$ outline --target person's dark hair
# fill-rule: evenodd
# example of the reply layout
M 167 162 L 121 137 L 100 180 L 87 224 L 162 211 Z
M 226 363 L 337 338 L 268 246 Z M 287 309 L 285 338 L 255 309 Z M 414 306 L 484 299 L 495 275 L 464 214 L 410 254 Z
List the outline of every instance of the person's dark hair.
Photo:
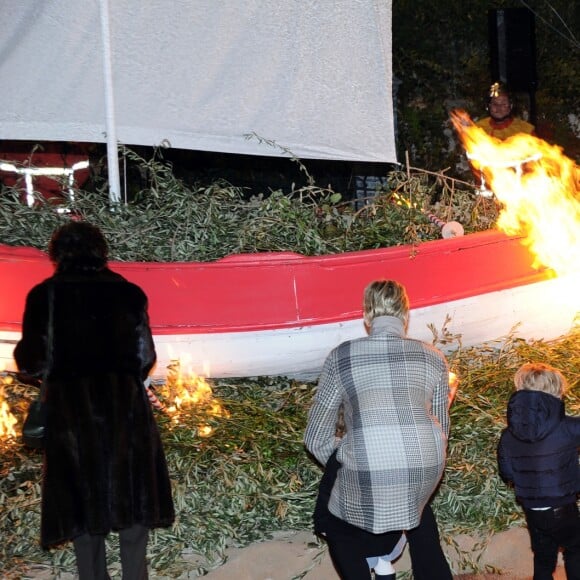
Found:
M 108 244 L 99 228 L 89 223 L 80 221 L 71 221 L 55 230 L 49 243 L 48 249 L 49 257 L 55 265 L 58 272 L 81 271 L 97 271 L 102 269 L 106 266 L 108 258 Z
M 512 92 L 509 87 L 505 84 L 500 82 L 494 82 L 489 88 L 486 97 L 486 101 L 488 106 L 492 99 L 503 95 L 508 97 L 509 101 L 513 104 L 513 96 Z
M 509 102 L 511 109 L 511 115 L 515 114 L 516 106 L 516 98 L 509 86 L 503 83 L 499 82 L 494 82 L 490 87 L 486 95 L 485 107 L 488 112 L 490 107 L 493 100 L 497 98 L 502 96 L 507 98 Z

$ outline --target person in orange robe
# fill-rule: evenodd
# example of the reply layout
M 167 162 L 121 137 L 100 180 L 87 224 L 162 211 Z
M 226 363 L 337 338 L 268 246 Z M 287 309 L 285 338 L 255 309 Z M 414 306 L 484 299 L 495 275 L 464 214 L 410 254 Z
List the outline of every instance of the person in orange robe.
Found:
M 507 88 L 500 83 L 495 82 L 490 88 L 487 108 L 489 116 L 483 118 L 476 122 L 477 126 L 482 128 L 490 135 L 502 140 L 519 133 L 534 134 L 535 130 L 534 126 L 530 123 L 513 115 L 513 101 Z

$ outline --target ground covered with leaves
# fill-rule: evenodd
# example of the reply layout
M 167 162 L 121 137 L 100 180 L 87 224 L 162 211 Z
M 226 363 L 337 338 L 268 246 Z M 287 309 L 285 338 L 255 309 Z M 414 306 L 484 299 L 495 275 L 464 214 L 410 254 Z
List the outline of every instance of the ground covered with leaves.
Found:
M 218 379 L 211 382 L 214 398 L 228 413 L 210 417 L 207 405 L 185 407 L 177 423 L 160 411 L 157 415 L 170 467 L 177 518 L 173 527 L 154 531 L 149 548 L 150 563 L 156 572 L 174 578 L 190 567 L 194 556 L 199 576 L 224 561 L 226 546 L 244 546 L 280 530 L 309 530 L 320 470 L 303 449 L 302 438 L 315 385 L 276 377 L 251 379 Z M 447 358 L 460 379 L 459 390 L 451 410 L 452 426 L 446 472 L 434 505 L 445 541 L 452 542 L 455 533 L 489 534 L 523 523 L 521 511 L 515 503 L 513 492 L 498 479 L 495 452 L 501 430 L 505 425 L 505 408 L 513 387 L 513 372 L 525 361 L 547 362 L 561 369 L 572 384 L 566 399 L 568 413 L 580 413 L 580 401 L 575 391 L 580 369 L 580 329 L 576 328 L 569 335 L 552 343 L 509 340 L 476 348 L 451 350 Z M 0 469 L 0 567 L 7 577 L 17 577 L 25 564 L 41 563 L 57 571 L 74 571 L 74 558 L 70 545 L 44 552 L 38 547 L 41 465 L 41 452 L 24 448 L 17 438 L 2 443 L 2 462 Z M 4 372 L 1 379 L 5 397 L 20 423 L 34 391 Z M 215 429 L 210 436 L 200 437 L 200 427 L 209 424 Z M 477 571 L 477 564 L 466 554 L 468 566 Z M 164 386 L 158 386 L 159 397 L 163 400 Z M 110 550 L 111 558 L 116 558 L 117 550 Z M 115 548 L 116 535 L 109 540 Z

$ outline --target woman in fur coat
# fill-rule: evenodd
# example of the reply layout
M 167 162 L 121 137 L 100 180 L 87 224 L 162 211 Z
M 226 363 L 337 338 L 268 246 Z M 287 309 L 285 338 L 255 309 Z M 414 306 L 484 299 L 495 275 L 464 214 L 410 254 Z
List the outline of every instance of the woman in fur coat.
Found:
M 98 228 L 83 222 L 70 222 L 55 231 L 49 244 L 49 256 L 55 267 L 54 275 L 33 288 L 27 296 L 21 338 L 14 351 L 14 358 L 22 375 L 38 379 L 46 375 L 45 401 L 47 412 L 42 489 L 41 544 L 45 547 L 73 540 L 80 580 L 108 579 L 104 539 L 110 531 L 119 531 L 123 580 L 147 578 L 146 551 L 149 529 L 172 524 L 174 516 L 170 481 L 162 445 L 144 384 L 156 358 L 147 312 L 147 298 L 143 291 L 107 267 L 108 250 L 106 241 Z M 52 333 L 49 333 L 49 317 L 52 321 Z

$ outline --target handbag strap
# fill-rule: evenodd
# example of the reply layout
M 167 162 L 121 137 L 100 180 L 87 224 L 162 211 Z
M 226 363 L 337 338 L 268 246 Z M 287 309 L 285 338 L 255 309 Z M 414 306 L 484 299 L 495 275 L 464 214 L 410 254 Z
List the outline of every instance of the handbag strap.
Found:
M 41 401 L 44 401 L 44 397 L 46 388 L 47 377 L 52 366 L 53 354 L 53 345 L 54 297 L 54 286 L 52 282 L 48 282 L 48 311 L 47 334 L 46 362 L 41 384 L 39 397 Z

